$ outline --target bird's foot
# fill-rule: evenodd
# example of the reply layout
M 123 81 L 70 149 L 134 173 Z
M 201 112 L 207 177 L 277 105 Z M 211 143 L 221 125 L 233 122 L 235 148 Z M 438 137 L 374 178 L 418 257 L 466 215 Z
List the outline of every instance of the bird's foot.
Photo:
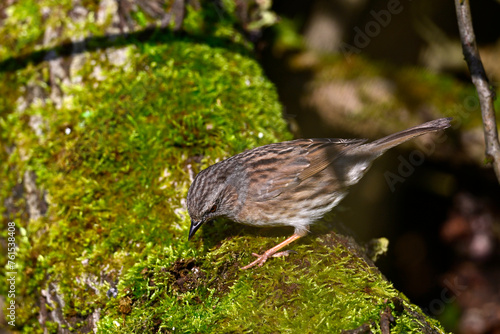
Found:
M 289 251 L 277 252 L 281 249 L 295 240 L 304 235 L 296 233 L 294 234 L 279 244 L 268 250 L 261 255 L 254 253 L 252 254 L 258 258 L 251 263 L 245 266 L 240 269 L 245 270 L 251 268 L 257 265 L 260 267 L 266 262 L 269 257 L 273 257 L 286 256 L 295 251 Z
M 274 254 L 269 254 L 267 251 L 261 255 L 254 253 L 252 253 L 252 255 L 257 257 L 257 259 L 249 264 L 241 268 L 241 270 L 245 270 L 253 267 L 257 265 L 260 267 L 266 262 L 269 257 L 273 255 Z
M 257 266 L 261 267 L 270 257 L 282 257 L 287 256 L 292 253 L 297 253 L 296 251 L 290 250 L 279 252 L 273 252 L 269 250 L 267 251 L 261 255 L 260 255 L 256 253 L 252 253 L 253 256 L 257 257 L 257 259 L 249 264 L 241 268 L 241 270 L 245 270 L 253 267 L 257 265 Z

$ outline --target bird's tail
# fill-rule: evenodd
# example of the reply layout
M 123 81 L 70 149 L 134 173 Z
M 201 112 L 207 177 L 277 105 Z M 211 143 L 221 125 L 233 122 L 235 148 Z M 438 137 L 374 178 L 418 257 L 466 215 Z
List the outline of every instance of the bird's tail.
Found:
M 427 122 L 417 126 L 392 134 L 385 137 L 372 142 L 368 144 L 371 150 L 380 152 L 381 154 L 387 150 L 404 142 L 413 138 L 430 132 L 434 132 L 445 129 L 451 126 L 450 121 L 453 119 L 451 118 L 442 118 Z

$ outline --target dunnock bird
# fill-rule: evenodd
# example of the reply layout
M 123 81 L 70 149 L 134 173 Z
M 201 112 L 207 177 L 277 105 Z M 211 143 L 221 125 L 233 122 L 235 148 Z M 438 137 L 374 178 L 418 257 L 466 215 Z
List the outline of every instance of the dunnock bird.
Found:
M 269 257 L 285 255 L 285 252 L 276 253 L 282 248 L 308 233 L 308 227 L 338 204 L 347 193 L 348 188 L 358 182 L 365 173 L 373 161 L 387 150 L 408 140 L 426 133 L 442 130 L 449 127 L 451 118 L 440 118 L 369 143 L 364 139 L 301 139 L 262 146 L 238 154 L 202 170 L 195 178 L 188 192 L 187 205 L 191 221 L 188 239 L 192 237 L 202 224 L 217 217 L 226 217 L 236 222 L 256 226 L 293 226 L 295 230 L 293 235 L 261 255 L 253 254 L 258 259 L 240 269 L 247 269 L 257 265 L 262 266 Z

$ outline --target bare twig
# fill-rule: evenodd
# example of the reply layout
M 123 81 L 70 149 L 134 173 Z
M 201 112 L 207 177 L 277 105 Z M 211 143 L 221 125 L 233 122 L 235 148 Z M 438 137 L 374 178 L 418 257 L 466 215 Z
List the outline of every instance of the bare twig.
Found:
M 490 86 L 477 48 L 469 4 L 469 0 L 454 0 L 456 9 L 459 30 L 462 43 L 463 53 L 471 74 L 472 81 L 476 87 L 478 93 L 481 109 L 484 128 L 484 132 L 486 148 L 485 152 L 487 160 L 492 162 L 497 178 L 500 183 L 500 148 L 493 101 L 495 95 Z

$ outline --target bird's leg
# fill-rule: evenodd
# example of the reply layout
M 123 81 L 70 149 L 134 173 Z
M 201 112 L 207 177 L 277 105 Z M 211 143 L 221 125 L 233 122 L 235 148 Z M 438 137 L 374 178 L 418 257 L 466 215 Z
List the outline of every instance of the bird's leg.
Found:
M 266 262 L 269 257 L 276 256 L 283 256 L 288 255 L 288 252 L 283 252 L 277 253 L 277 251 L 296 240 L 303 236 L 299 234 L 295 233 L 294 234 L 282 242 L 260 255 L 253 253 L 253 255 L 258 257 L 256 260 L 240 269 L 245 270 L 253 267 L 256 265 L 261 266 Z

